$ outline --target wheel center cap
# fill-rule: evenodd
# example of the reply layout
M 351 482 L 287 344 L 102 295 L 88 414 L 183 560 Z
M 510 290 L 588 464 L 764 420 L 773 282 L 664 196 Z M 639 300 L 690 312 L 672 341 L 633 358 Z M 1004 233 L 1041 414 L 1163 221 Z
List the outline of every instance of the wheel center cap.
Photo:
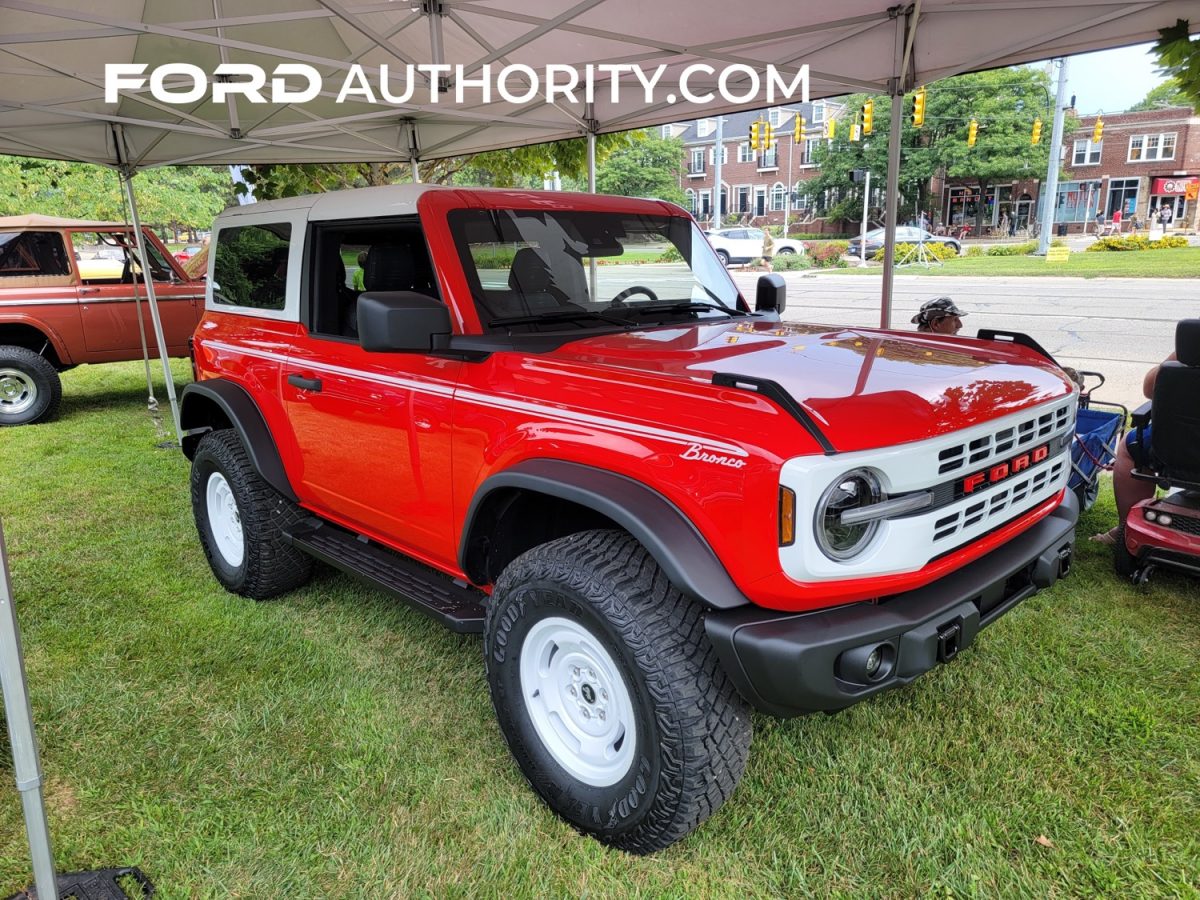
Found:
M 594 704 L 596 700 L 596 693 L 593 687 L 589 684 L 584 684 L 581 688 L 581 693 L 584 700 L 590 704 Z

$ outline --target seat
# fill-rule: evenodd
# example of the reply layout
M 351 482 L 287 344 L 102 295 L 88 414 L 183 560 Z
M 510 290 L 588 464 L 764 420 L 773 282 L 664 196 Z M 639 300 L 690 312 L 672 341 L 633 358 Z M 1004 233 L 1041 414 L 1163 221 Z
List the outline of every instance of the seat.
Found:
M 1150 478 L 1164 485 L 1200 488 L 1200 395 L 1200 318 L 1179 321 L 1176 330 L 1176 360 L 1162 363 L 1155 382 L 1153 399 L 1134 413 L 1134 424 L 1140 428 L 1152 423 L 1150 471 L 1138 470 L 1137 475 Z
M 587 281 L 580 259 L 565 251 L 552 257 L 552 262 L 545 260 L 536 248 L 528 247 L 520 249 L 514 256 L 508 280 L 509 287 L 523 296 L 531 311 L 562 306 L 572 306 L 587 299 Z

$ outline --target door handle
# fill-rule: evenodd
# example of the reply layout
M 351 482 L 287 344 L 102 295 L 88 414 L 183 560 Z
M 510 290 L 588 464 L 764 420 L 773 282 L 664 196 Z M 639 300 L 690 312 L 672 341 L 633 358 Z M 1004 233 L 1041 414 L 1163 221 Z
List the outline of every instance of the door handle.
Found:
M 99 288 L 81 288 L 79 291 L 80 294 L 95 294 L 99 292 Z
M 322 381 L 318 378 L 307 378 L 301 375 L 293 373 L 287 376 L 287 382 L 291 385 L 303 390 L 314 392 L 320 392 L 322 389 Z

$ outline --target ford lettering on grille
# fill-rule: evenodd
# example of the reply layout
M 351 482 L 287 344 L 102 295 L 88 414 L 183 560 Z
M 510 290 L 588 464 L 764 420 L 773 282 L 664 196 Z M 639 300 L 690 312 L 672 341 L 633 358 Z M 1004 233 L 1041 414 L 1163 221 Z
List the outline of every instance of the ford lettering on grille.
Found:
M 961 496 L 973 493 L 979 489 L 1002 481 L 1048 458 L 1050 450 L 1050 444 L 1043 444 L 1006 461 L 997 463 L 986 469 L 964 477 L 956 484 L 956 495 Z

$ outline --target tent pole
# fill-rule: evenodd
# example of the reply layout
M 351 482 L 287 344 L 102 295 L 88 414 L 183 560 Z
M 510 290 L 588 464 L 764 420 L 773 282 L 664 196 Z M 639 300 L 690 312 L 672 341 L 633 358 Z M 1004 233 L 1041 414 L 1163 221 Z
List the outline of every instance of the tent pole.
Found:
M 38 897 L 56 898 L 59 894 L 42 792 L 42 777 L 24 667 L 19 628 L 15 612 L 2 527 L 0 523 L 0 646 L 0 678 L 3 684 L 4 705 L 12 749 L 16 786 L 20 793 Z
M 415 159 L 410 160 L 411 172 L 413 183 L 417 184 L 421 183 L 420 180 L 419 161 Z
M 180 414 L 163 331 L 145 238 L 142 229 L 132 182 L 135 172 L 131 166 L 123 166 L 119 172 L 129 207 L 137 245 L 139 258 L 142 264 L 143 285 L 146 289 L 151 317 L 163 370 L 165 383 L 171 409 L 173 425 L 177 438 L 181 438 Z
M 594 104 L 589 102 L 585 106 L 584 116 L 587 127 L 587 173 L 588 193 L 596 194 L 596 133 L 598 124 L 594 118 Z M 589 254 L 589 297 L 592 299 L 596 298 L 597 285 L 597 263 L 594 255 Z
M 890 124 L 888 139 L 888 161 L 885 192 L 885 219 L 884 268 L 882 278 L 881 303 L 881 328 L 890 328 L 894 288 L 895 240 L 898 212 L 898 189 L 902 135 L 902 117 L 904 102 L 904 68 L 907 24 L 907 16 L 897 15 L 894 70 L 896 76 L 889 81 L 888 92 L 891 97 Z

